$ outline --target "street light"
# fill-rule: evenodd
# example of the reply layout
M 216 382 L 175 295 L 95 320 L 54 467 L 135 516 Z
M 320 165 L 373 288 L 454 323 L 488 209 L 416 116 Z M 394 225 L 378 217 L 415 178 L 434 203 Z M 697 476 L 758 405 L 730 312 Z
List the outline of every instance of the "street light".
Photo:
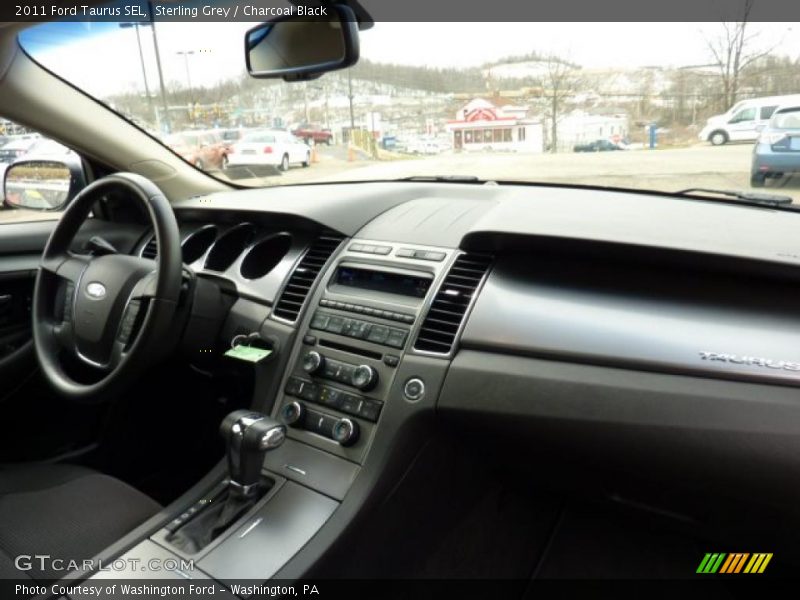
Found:
M 193 125 L 195 122 L 195 117 L 194 106 L 195 102 L 189 67 L 189 62 L 188 57 L 195 54 L 195 50 L 188 50 L 186 51 L 177 51 L 175 54 L 183 56 L 185 64 L 185 68 L 190 99 L 191 111 Z

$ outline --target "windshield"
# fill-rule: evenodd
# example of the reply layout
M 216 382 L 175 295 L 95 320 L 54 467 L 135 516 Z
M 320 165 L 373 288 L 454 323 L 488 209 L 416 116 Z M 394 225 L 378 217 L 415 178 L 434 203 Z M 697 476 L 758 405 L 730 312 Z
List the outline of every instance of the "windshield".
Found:
M 800 201 L 800 178 L 789 167 L 778 173 L 753 173 L 752 150 L 781 99 L 800 92 L 800 36 L 790 34 L 795 23 L 383 23 L 361 33 L 361 60 L 353 67 L 304 82 L 252 79 L 244 72 L 243 35 L 255 22 L 61 23 L 38 24 L 20 33 L 21 45 L 35 60 L 143 128 L 191 164 L 217 178 L 251 186 L 340 181 L 397 179 L 418 176 L 470 176 L 485 180 L 547 182 L 669 191 L 701 187 L 745 190 L 765 182 Z M 745 44 L 734 74 L 723 44 L 731 28 L 744 27 Z

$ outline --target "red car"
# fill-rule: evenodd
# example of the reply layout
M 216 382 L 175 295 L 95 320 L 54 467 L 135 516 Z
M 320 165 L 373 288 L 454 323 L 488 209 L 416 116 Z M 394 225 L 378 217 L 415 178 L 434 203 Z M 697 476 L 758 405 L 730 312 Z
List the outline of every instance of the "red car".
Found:
M 333 140 L 333 134 L 329 128 L 323 128 L 318 125 L 312 124 L 301 124 L 291 132 L 295 136 L 303 140 L 307 143 L 312 141 L 317 144 L 323 143 L 327 145 L 331 144 Z
M 206 170 L 226 167 L 229 148 L 224 142 L 220 134 L 213 131 L 187 131 L 167 136 L 164 141 L 166 145 L 186 160 L 198 168 Z

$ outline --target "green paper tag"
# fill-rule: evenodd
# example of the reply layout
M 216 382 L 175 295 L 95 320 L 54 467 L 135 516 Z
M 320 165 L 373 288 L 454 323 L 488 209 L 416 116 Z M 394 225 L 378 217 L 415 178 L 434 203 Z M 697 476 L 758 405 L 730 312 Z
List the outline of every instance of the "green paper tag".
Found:
M 241 344 L 225 352 L 225 356 L 249 362 L 256 363 L 266 358 L 272 354 L 272 350 L 244 345 Z

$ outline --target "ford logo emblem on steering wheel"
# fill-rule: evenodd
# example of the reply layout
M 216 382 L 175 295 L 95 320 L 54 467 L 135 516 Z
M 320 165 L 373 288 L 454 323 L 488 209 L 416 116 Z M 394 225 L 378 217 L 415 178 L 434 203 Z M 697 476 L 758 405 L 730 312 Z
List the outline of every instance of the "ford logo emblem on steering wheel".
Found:
M 86 293 L 90 298 L 98 300 L 103 298 L 106 294 L 106 287 L 102 283 L 96 282 L 90 282 L 86 287 Z

